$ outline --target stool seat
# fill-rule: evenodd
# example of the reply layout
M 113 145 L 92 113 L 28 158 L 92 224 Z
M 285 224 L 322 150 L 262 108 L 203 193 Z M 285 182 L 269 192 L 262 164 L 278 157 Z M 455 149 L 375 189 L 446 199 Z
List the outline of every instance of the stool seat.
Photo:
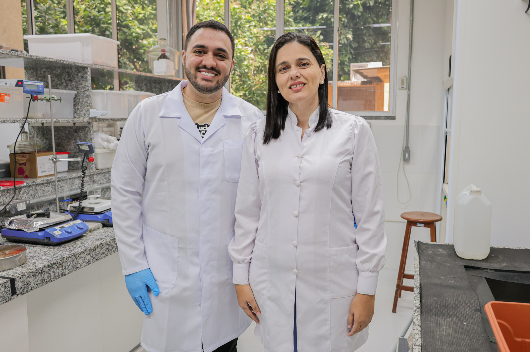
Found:
M 406 212 L 401 214 L 402 218 L 408 221 L 420 223 L 429 223 L 438 222 L 442 220 L 442 217 L 439 215 L 434 213 L 417 211 L 413 211 L 411 212 Z
M 431 242 L 436 242 L 436 230 L 435 223 L 441 221 L 442 217 L 439 215 L 434 213 L 418 211 L 414 211 L 410 212 L 401 213 L 401 217 L 407 221 L 399 270 L 398 271 L 398 275 L 392 311 L 394 314 L 396 311 L 398 300 L 401 296 L 401 291 L 408 291 L 413 292 L 414 288 L 411 286 L 404 285 L 403 280 L 406 279 L 414 279 L 414 275 L 405 273 L 406 262 L 412 227 L 421 227 L 430 229 L 430 236 Z

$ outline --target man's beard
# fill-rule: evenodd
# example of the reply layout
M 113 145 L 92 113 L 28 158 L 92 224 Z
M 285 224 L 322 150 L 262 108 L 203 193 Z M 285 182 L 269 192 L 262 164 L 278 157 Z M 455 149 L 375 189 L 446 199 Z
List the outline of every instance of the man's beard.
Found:
M 186 76 L 188 80 L 191 84 L 199 93 L 206 94 L 212 94 L 220 90 L 225 85 L 229 78 L 230 73 L 224 77 L 223 77 L 213 86 L 205 86 L 201 85 L 193 74 L 188 68 L 185 61 L 184 63 L 184 68 Z M 219 75 L 221 74 L 217 69 L 211 68 L 204 66 L 198 66 L 195 70 L 197 74 L 200 69 L 204 69 L 208 70 L 213 71 Z

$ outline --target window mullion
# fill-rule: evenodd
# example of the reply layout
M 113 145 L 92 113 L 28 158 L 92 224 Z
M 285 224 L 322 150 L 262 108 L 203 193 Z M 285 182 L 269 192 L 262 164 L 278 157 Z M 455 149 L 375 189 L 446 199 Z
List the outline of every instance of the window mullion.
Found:
M 332 106 L 334 109 L 338 109 L 338 82 L 339 48 L 339 10 L 340 0 L 334 0 L 334 21 L 333 44 L 333 85 Z

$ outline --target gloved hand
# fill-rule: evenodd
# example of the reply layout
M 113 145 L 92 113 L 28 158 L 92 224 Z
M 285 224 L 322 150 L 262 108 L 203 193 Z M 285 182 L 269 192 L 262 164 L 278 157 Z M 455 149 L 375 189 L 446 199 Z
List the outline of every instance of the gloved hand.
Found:
M 147 286 L 150 288 L 155 296 L 158 296 L 159 292 L 158 286 L 150 269 L 149 268 L 138 272 L 131 274 L 125 276 L 125 281 L 127 289 L 133 300 L 141 311 L 146 315 L 149 315 L 152 311 L 152 307 L 148 293 Z

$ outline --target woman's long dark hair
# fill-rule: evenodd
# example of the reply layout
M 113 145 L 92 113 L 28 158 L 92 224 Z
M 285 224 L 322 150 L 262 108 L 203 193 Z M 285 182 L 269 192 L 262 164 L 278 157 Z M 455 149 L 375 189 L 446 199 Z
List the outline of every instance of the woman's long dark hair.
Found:
M 307 47 L 315 57 L 320 68 L 326 62 L 315 40 L 310 36 L 298 33 L 290 32 L 279 37 L 276 41 L 271 50 L 269 60 L 268 77 L 267 107 L 265 128 L 263 138 L 263 143 L 267 144 L 273 139 L 278 139 L 285 127 L 285 123 L 288 113 L 288 103 L 279 92 L 276 82 L 276 61 L 278 50 L 285 45 L 292 42 L 296 42 Z M 319 119 L 314 131 L 317 132 L 325 127 L 329 129 L 332 125 L 332 118 L 329 112 L 328 103 L 328 81 L 327 72 L 325 69 L 325 75 L 324 84 L 320 84 L 318 89 L 319 107 Z

